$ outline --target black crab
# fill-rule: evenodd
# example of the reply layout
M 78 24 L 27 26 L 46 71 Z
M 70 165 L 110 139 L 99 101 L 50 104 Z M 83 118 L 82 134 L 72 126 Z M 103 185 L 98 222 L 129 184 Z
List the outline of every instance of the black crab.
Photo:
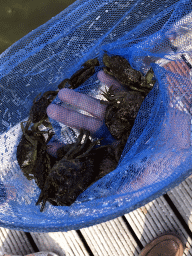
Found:
M 99 66 L 99 62 L 96 57 L 95 59 L 91 59 L 87 61 L 82 65 L 83 67 L 72 75 L 70 79 L 66 79 L 63 81 L 58 85 L 58 89 L 61 89 L 66 87 L 68 82 L 69 86 L 68 89 L 75 89 L 85 82 L 88 79 L 95 73 L 95 66 Z
M 103 69 L 105 73 L 109 75 L 114 77 L 116 79 L 122 84 L 124 88 L 130 91 L 130 90 L 142 93 L 145 97 L 148 94 L 153 87 L 155 82 L 154 75 L 152 68 L 150 68 L 145 76 L 139 71 L 136 70 L 132 68 L 129 62 L 124 57 L 117 55 L 111 56 L 111 57 L 105 53 L 103 57 L 104 68 Z
M 99 140 L 91 141 L 89 137 L 91 133 L 86 130 L 81 129 L 80 133 L 77 139 L 76 143 L 66 145 L 59 149 L 57 151 L 58 160 L 51 169 L 45 181 L 45 183 L 38 200 L 36 206 L 42 202 L 40 211 L 43 211 L 47 200 L 53 205 L 64 206 L 69 206 L 76 200 L 77 196 L 83 192 L 94 180 L 97 175 L 94 165 L 94 154 L 91 150 L 98 144 Z M 85 134 L 84 142 L 82 141 Z
M 46 178 L 53 163 L 53 157 L 47 153 L 47 144 L 53 135 L 53 134 L 50 130 L 46 132 L 39 130 L 39 126 L 43 123 L 43 121 L 33 124 L 30 129 L 31 121 L 27 120 L 25 128 L 24 126 L 24 122 L 21 122 L 21 126 L 23 134 L 21 138 L 20 142 L 17 147 L 17 151 L 16 156 L 21 169 L 26 178 L 30 180 L 34 179 L 38 186 L 42 189 L 44 185 L 44 182 Z M 48 137 L 46 141 L 44 136 L 45 133 L 48 133 Z

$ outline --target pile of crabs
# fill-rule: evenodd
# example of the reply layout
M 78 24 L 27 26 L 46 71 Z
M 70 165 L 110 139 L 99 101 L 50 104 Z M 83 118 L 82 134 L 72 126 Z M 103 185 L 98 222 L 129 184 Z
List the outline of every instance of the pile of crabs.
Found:
M 41 192 L 35 205 L 41 204 L 41 211 L 43 211 L 47 201 L 56 206 L 69 206 L 74 203 L 77 197 L 92 184 L 116 168 L 132 128 L 139 109 L 145 97 L 153 87 L 155 82 L 153 70 L 151 68 L 144 77 L 141 72 L 132 68 L 128 61 L 124 58 L 120 56 L 109 56 L 104 53 L 103 60 L 103 71 L 107 74 L 114 78 L 123 86 L 124 90 L 122 91 L 117 90 L 112 86 L 102 94 L 106 100 L 101 100 L 101 104 L 106 104 L 105 119 L 105 123 L 110 133 L 116 141 L 115 148 L 112 144 L 106 145 L 100 145 L 101 139 L 92 140 L 88 130 L 81 129 L 75 143 L 65 145 L 59 148 L 56 153 L 57 158 L 48 153 L 48 143 L 54 134 L 53 128 L 47 116 L 46 110 L 49 105 L 55 98 L 60 90 L 66 87 L 73 90 L 82 84 L 95 73 L 95 66 L 99 66 L 99 61 L 96 59 L 91 59 L 84 63 L 82 68 L 75 73 L 70 79 L 65 79 L 58 87 L 57 91 L 47 91 L 41 96 L 38 95 L 33 102 L 33 105 L 30 111 L 28 120 L 25 122 L 21 122 L 21 128 L 23 133 L 17 149 L 17 159 L 21 169 L 28 180 L 34 179 Z M 39 129 L 42 125 L 47 127 L 46 132 Z

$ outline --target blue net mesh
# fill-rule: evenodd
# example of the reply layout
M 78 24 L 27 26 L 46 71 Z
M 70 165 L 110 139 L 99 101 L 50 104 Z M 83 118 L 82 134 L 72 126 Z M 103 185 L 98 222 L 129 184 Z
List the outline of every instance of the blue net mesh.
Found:
M 192 173 L 191 144 L 191 64 L 192 13 L 191 1 L 187 0 L 174 1 L 144 0 L 117 1 L 111 0 L 79 0 L 59 14 L 21 39 L 0 55 L 0 92 L 1 96 L 0 105 L 0 144 L 0 226 L 25 231 L 65 231 L 82 228 L 118 217 L 135 209 L 158 197 L 178 184 Z M 69 78 L 78 70 L 85 61 L 97 57 L 101 65 L 97 68 L 97 72 L 80 87 L 76 91 L 98 98 L 101 85 L 96 73 L 102 69 L 102 58 L 105 51 L 110 55 L 120 55 L 127 59 L 133 68 L 140 71 L 144 74 L 152 67 L 155 73 L 156 83 L 142 104 L 119 162 L 116 169 L 99 180 L 82 193 L 71 206 L 54 206 L 47 202 L 45 210 L 40 213 L 40 206 L 36 206 L 40 191 L 34 180 L 27 180 L 20 169 L 16 156 L 17 147 L 22 135 L 20 122 L 27 120 L 34 98 L 41 92 L 56 90 L 58 86 L 64 79 Z M 78 131 L 67 128 L 50 118 L 59 141 L 69 143 Z M 112 140 L 106 129 L 100 129 L 98 137 L 105 136 L 108 141 Z

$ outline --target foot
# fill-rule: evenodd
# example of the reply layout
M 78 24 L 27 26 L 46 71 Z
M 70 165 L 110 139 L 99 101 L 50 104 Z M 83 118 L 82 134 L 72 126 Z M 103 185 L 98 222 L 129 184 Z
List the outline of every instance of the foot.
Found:
M 144 247 L 144 248 L 139 255 L 140 256 L 155 256 L 159 255 L 164 256 L 182 256 L 183 254 L 183 247 L 182 243 L 178 237 L 174 235 L 170 234 L 166 234 L 168 235 L 163 235 L 158 237 Z

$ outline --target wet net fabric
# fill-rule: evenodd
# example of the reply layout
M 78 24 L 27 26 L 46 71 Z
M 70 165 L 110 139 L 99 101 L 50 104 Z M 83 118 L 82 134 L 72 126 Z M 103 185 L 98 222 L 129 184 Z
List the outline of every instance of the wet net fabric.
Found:
M 144 1 L 82 0 L 76 2 L 65 10 L 21 39 L 0 55 L 0 144 L 0 226 L 25 231 L 65 231 L 73 229 L 78 229 L 106 221 L 129 212 L 143 205 L 161 195 L 181 182 L 192 173 L 191 120 L 191 66 L 190 62 L 192 58 L 192 12 L 191 1 L 158 1 Z M 155 74 L 156 82 L 154 87 L 147 96 L 142 104 L 118 165 L 116 169 L 92 185 L 78 197 L 75 203 L 70 206 L 53 206 L 47 202 L 44 212 L 40 212 L 40 206 L 35 205 L 40 192 L 34 180 L 27 180 L 20 169 L 16 157 L 17 146 L 22 135 L 20 122 L 27 120 L 34 98 L 41 92 L 56 90 L 58 85 L 77 71 L 86 60 L 97 57 L 101 65 L 97 68 L 97 72 L 102 69 L 102 58 L 105 51 L 110 55 L 119 55 L 125 57 L 133 67 L 145 74 L 152 67 Z M 100 85 L 96 73 L 76 91 L 96 97 Z M 65 133 L 62 137 L 60 124 L 54 124 L 55 131 L 60 141 L 68 138 Z

